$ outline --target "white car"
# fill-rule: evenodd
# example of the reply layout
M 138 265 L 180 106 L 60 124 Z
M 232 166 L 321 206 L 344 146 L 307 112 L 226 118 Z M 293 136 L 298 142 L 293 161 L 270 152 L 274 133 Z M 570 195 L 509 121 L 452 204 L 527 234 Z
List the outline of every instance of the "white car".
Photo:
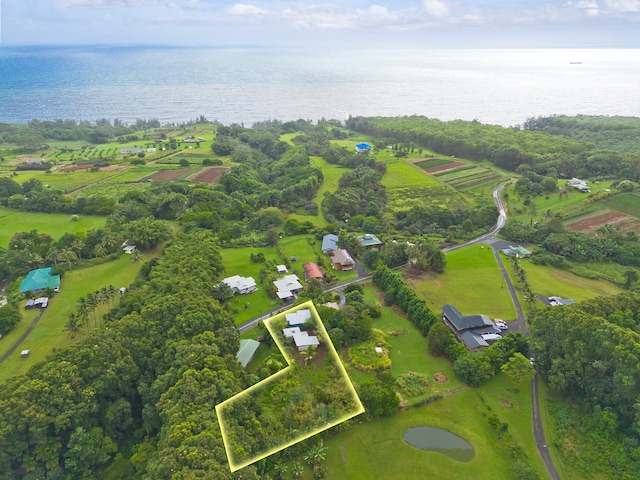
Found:
M 508 329 L 508 325 L 505 323 L 496 323 L 497 328 L 499 328 L 501 330 L 506 330 Z

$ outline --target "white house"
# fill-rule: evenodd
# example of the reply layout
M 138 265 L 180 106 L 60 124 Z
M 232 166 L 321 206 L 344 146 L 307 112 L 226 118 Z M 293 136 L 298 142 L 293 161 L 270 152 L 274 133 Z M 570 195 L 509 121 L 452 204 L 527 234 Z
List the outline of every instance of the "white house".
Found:
M 222 280 L 222 282 L 228 285 L 234 292 L 234 294 L 247 294 L 255 292 L 257 289 L 255 280 L 251 277 L 242 277 L 238 275 L 234 275 L 236 276 L 229 277 Z
M 302 331 L 293 336 L 294 342 L 299 352 L 307 351 L 310 346 L 314 346 L 315 347 L 319 346 L 320 342 L 316 336 L 310 336 L 307 331 Z
M 301 331 L 299 327 L 292 327 L 288 328 L 284 328 L 283 330 L 283 334 L 284 334 L 286 338 L 290 338 L 294 336 L 296 334 L 300 333 Z
M 303 288 L 302 284 L 299 281 L 298 277 L 294 274 L 290 274 L 283 277 L 273 282 L 276 288 L 276 293 L 279 298 L 283 300 L 286 300 L 294 297 L 295 293 L 300 292 Z
M 277 265 L 276 268 L 277 268 L 277 272 L 281 274 L 286 273 L 288 271 L 286 266 L 284 265 Z
M 128 245 L 124 247 L 123 250 L 125 254 L 131 254 L 136 250 L 136 246 L 134 245 Z
M 289 314 L 285 314 L 285 317 L 290 327 L 294 327 L 297 326 L 302 325 L 311 318 L 311 313 L 309 309 L 303 309 Z

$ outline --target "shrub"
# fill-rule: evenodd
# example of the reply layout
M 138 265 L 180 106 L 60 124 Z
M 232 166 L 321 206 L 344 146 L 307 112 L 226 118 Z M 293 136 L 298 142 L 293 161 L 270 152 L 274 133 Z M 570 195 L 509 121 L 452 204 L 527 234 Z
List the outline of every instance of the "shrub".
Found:
M 349 360 L 356 369 L 363 371 L 370 371 L 382 369 L 387 369 L 391 368 L 392 363 L 388 356 L 388 350 L 383 348 L 383 354 L 378 354 L 375 350 L 376 346 L 375 342 L 365 342 L 350 348 L 348 354 Z
M 399 376 L 396 381 L 401 391 L 410 396 L 418 396 L 426 393 L 428 388 L 428 378 L 426 375 L 415 372 L 407 372 Z

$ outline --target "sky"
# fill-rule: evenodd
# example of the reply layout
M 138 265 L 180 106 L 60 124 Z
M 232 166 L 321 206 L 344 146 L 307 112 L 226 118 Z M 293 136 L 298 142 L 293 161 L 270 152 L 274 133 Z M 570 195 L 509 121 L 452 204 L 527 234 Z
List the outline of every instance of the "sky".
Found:
M 479 0 L 299 0 L 295 1 L 243 0 L 239 2 L 215 0 L 0 0 L 0 41 L 2 45 L 111 45 L 302 46 L 384 47 L 447 48 L 640 48 L 640 0 Z

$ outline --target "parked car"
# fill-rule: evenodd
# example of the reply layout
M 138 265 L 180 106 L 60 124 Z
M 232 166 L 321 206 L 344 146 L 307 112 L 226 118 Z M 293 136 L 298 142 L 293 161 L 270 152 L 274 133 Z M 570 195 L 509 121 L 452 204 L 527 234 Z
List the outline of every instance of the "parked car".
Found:
M 496 323 L 496 326 L 501 330 L 506 330 L 508 329 L 508 325 L 505 323 Z

